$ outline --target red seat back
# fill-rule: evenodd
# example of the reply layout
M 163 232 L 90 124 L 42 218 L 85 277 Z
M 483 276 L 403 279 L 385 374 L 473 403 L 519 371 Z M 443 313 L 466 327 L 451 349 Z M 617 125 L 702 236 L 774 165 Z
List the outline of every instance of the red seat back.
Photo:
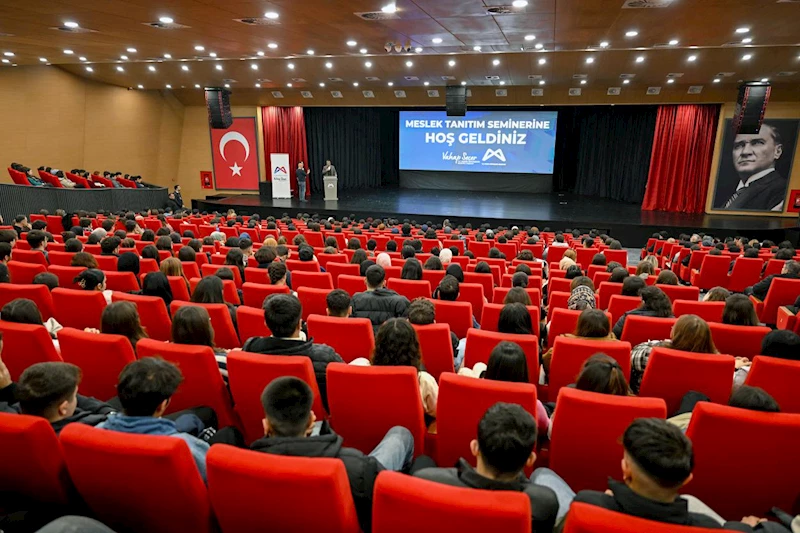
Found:
M 146 531 L 156 533 L 168 533 L 185 529 L 205 533 L 212 532 L 211 509 L 206 490 L 188 446 L 180 439 L 168 436 L 136 435 L 98 429 L 82 424 L 72 423 L 61 432 L 61 441 L 70 475 L 81 496 L 96 517 L 108 526 L 118 530 Z M 156 483 L 145 472 L 158 472 L 160 482 Z
M 410 301 L 416 298 L 430 298 L 432 293 L 430 282 L 422 280 L 421 281 L 393 278 L 387 280 L 387 288 L 395 291 L 399 294 L 406 297 Z
M 375 347 L 374 333 L 371 321 L 365 318 L 339 318 L 315 314 L 308 317 L 308 335 L 318 344 L 326 344 L 332 348 L 348 363 L 357 358 L 361 357 L 369 359 L 372 355 Z
M 746 357 L 751 359 L 761 352 L 761 347 L 764 336 L 771 331 L 771 328 L 763 326 L 742 326 L 717 323 L 709 323 L 713 340 L 718 352 L 726 354 L 736 356 Z
M 483 308 L 485 302 L 485 298 L 491 297 L 492 293 L 484 294 L 484 289 L 483 285 L 475 283 L 461 283 L 459 286 L 459 295 L 456 301 L 464 302 L 468 302 L 472 305 L 473 315 L 477 318 L 482 316 Z
M 487 242 L 469 241 L 467 245 L 468 250 L 472 251 L 475 257 L 487 257 L 490 249 L 491 248 L 491 244 Z
M 522 348 L 527 360 L 529 379 L 530 383 L 537 383 L 539 374 L 538 338 L 533 335 L 519 335 L 487 331 L 475 329 L 468 329 L 464 360 L 464 365 L 471 368 L 478 362 L 488 363 L 492 351 L 500 342 L 505 341 L 515 342 Z
M 464 272 L 464 283 L 472 283 L 481 284 L 483 287 L 483 294 L 487 299 L 493 295 L 494 285 L 494 279 L 492 274 L 486 274 L 471 272 Z
M 14 261 L 32 265 L 41 265 L 46 268 L 48 265 L 48 261 L 41 251 L 33 250 L 28 250 L 16 249 L 12 251 L 12 257 Z
M 106 278 L 107 289 L 109 290 L 127 293 L 136 292 L 141 289 L 134 273 L 128 272 L 104 271 Z
M 340 274 L 338 278 L 338 288 L 346 291 L 351 297 L 357 293 L 366 291 L 366 285 L 365 278 L 360 276 L 352 275 Z
M 423 280 L 430 282 L 430 286 L 434 288 L 438 286 L 444 277 L 446 273 L 444 270 L 430 270 L 424 269 L 422 273 L 423 276 Z
M 664 399 L 667 405 L 667 412 L 674 413 L 677 409 L 683 396 L 690 391 L 697 391 L 707 395 L 714 403 L 727 403 L 731 392 L 734 369 L 734 358 L 727 355 L 703 354 L 687 352 L 659 347 L 654 347 L 646 366 L 639 393 L 639 397 L 654 397 Z
M 469 448 L 471 440 L 476 439 L 478 424 L 488 408 L 499 402 L 518 404 L 536 418 L 537 399 L 536 386 L 532 384 L 503 382 L 484 379 L 478 379 L 446 373 L 441 376 L 437 413 L 437 464 L 442 467 L 452 467 L 462 457 L 475 466 L 475 459 Z
M 196 261 L 183 261 L 181 262 L 185 277 L 190 279 L 194 278 L 198 278 L 202 277 L 199 266 Z
M 54 309 L 52 297 L 49 290 L 46 285 L 20 284 L 0 284 L 0 310 L 6 304 L 13 300 L 20 298 L 30 299 L 35 303 L 45 321 L 54 316 Z
M 763 303 L 756 303 L 756 311 L 761 322 L 767 324 L 775 324 L 777 321 L 777 316 L 778 308 L 782 306 L 793 305 L 798 296 L 800 296 L 800 279 L 773 278 L 766 296 Z
M 582 311 L 578 310 L 558 309 L 554 309 L 550 316 L 550 322 L 548 330 L 548 346 L 552 347 L 555 343 L 555 339 L 561 335 L 574 333 L 577 325 L 578 319 Z M 609 312 L 605 312 L 611 327 L 613 327 L 614 323 Z
M 296 271 L 292 273 L 292 288 L 296 291 L 301 288 L 306 288 L 327 289 L 329 291 L 334 289 L 332 277 L 330 273 Z
M 10 282 L 14 284 L 32 284 L 34 278 L 41 273 L 47 272 L 46 265 L 29 263 L 13 260 L 7 263 L 7 265 L 10 277 Z
M 129 294 L 115 291 L 112 295 L 112 301 L 129 301 L 136 305 L 139 315 L 141 324 L 150 338 L 166 342 L 171 340 L 171 319 L 163 299 L 159 297 Z
M 569 388 L 562 388 L 559 393 L 553 420 L 550 444 L 550 468 L 558 472 L 574 491 L 589 490 L 603 491 L 608 487 L 608 477 L 617 478 L 620 473 L 620 461 L 623 455 L 621 438 L 628 426 L 637 418 L 665 418 L 667 414 L 666 404 L 662 399 L 615 396 Z M 591 445 L 587 448 L 586 441 L 580 436 L 592 434 Z
M 250 267 L 245 267 L 245 276 L 248 282 L 260 284 L 271 285 L 271 282 L 268 273 L 268 269 L 264 268 Z M 206 262 L 201 264 L 207 264 Z
M 550 398 L 556 398 L 560 389 L 574 383 L 582 368 L 585 361 L 595 354 L 602 353 L 616 360 L 626 378 L 630 380 L 631 356 L 631 344 L 627 342 L 615 341 L 592 340 L 560 336 L 555 339 L 550 367 L 548 394 Z
M 616 324 L 621 317 L 627 312 L 642 306 L 642 301 L 640 297 L 636 296 L 624 296 L 615 294 L 611 296 L 609 303 L 608 310 L 611 316 L 612 326 Z
M 732 292 L 743 292 L 745 288 L 754 285 L 760 280 L 762 270 L 764 266 L 764 261 L 759 258 L 751 258 L 739 257 L 735 260 L 733 268 L 729 275 L 728 284 L 728 289 Z
M 560 308 L 563 309 L 568 309 L 568 301 L 571 295 L 570 292 L 555 291 L 548 294 L 548 308 L 552 310 Z
M 796 481 L 800 476 L 800 462 L 796 457 L 797 444 L 800 440 L 800 415 L 796 414 L 759 412 L 702 402 L 695 407 L 686 435 L 692 440 L 695 462 L 692 482 L 685 488 L 728 520 L 739 520 L 743 515 L 766 516 L 774 506 L 796 515 L 800 498 L 800 486 Z M 729 467 L 742 452 L 730 443 L 741 441 L 744 436 L 758 437 L 747 440 L 748 460 L 735 469 Z
M 327 316 L 327 296 L 332 289 L 318 288 L 312 288 L 303 286 L 296 289 L 298 298 L 302 306 L 302 319 L 306 321 L 311 314 Z
M 48 258 L 50 265 L 69 266 L 75 253 L 71 252 L 63 252 L 50 250 L 48 253 Z
M 246 282 L 243 286 L 244 305 L 257 308 L 262 308 L 264 300 L 273 294 L 290 294 L 290 289 L 285 285 L 278 286 L 274 285 Z
M 673 311 L 676 317 L 679 317 L 688 314 L 693 314 L 698 316 L 707 322 L 722 322 L 722 318 L 725 302 L 708 302 L 693 300 L 675 300 L 673 303 Z
M 170 287 L 172 291 L 174 300 L 188 302 L 192 299 L 189 291 L 189 287 L 185 278 L 180 276 L 167 276 Z
M 61 266 L 52 264 L 47 270 L 57 276 L 59 280 L 59 288 L 66 288 L 79 290 L 80 286 L 73 282 L 76 276 L 87 268 L 84 267 Z
M 675 285 L 657 284 L 656 286 L 664 292 L 669 299 L 673 302 L 677 300 L 681 300 L 698 301 L 700 294 L 700 288 L 692 286 Z
M 703 290 L 707 290 L 717 286 L 727 287 L 728 275 L 731 260 L 730 256 L 724 254 L 719 256 L 706 255 L 703 259 L 700 269 L 697 273 L 692 273 L 691 280 L 692 285 Z
M 456 335 L 460 339 L 465 337 L 468 331 L 473 325 L 473 314 L 472 305 L 467 302 L 455 302 L 439 300 L 433 300 L 435 308 L 435 321 L 438 323 L 445 323 L 449 324 L 450 328 Z
M 500 314 L 505 305 L 500 303 L 484 304 L 480 324 L 482 330 L 494 332 L 498 331 L 498 325 Z M 540 312 L 538 306 L 526 306 L 530 316 L 533 327 L 533 335 L 539 338 L 540 328 Z
M 764 356 L 758 356 L 753 359 L 752 365 L 744 384 L 756 387 L 760 387 L 768 392 L 777 402 L 783 413 L 800 413 L 800 397 L 796 392 L 795 386 L 800 378 L 800 362 L 786 360 Z
M 382 439 L 390 428 L 397 425 L 407 428 L 414 436 L 415 456 L 423 453 L 425 437 L 425 426 L 417 372 L 413 367 L 364 367 L 330 363 L 327 367 L 327 387 L 328 403 L 334 429 L 344 438 L 344 445 L 358 449 L 369 454 Z M 352 394 L 357 390 L 359 394 Z
M 171 413 L 199 406 L 209 406 L 216 412 L 220 428 L 237 423 L 228 389 L 222 379 L 212 348 L 205 346 L 166 343 L 150 339 L 142 339 L 137 344 L 137 353 L 139 358 L 150 357 L 160 357 L 175 364 L 181 371 L 184 378 L 175 395 L 172 396 L 167 412 Z
M 627 267 L 628 251 L 626 250 L 615 250 L 606 249 L 602 253 L 606 256 L 608 263 L 615 262 L 619 262 L 623 267 Z
M 496 287 L 493 291 L 493 297 L 491 302 L 495 304 L 502 304 L 504 301 L 511 288 L 507 287 Z M 526 288 L 525 290 L 531 299 L 531 301 L 534 306 L 539 306 L 541 303 L 541 290 L 534 288 Z
M 16 185 L 30 186 L 30 182 L 29 182 L 25 173 L 18 171 L 8 167 L 7 169 L 12 180 Z
M 588 269 L 594 256 L 595 255 L 600 252 L 599 248 L 585 248 L 581 247 L 576 249 L 577 257 L 576 263 L 581 266 L 581 269 L 585 271 Z M 549 261 L 551 259 L 548 257 Z
M 235 410 L 242 422 L 246 442 L 250 443 L 264 436 L 263 424 L 264 412 L 260 399 L 265 387 L 278 377 L 291 376 L 300 378 L 310 386 L 314 395 L 313 410 L 318 420 L 324 420 L 327 416 L 323 406 L 311 359 L 307 357 L 256 354 L 237 350 L 230 353 L 227 359 L 227 366 L 230 390 L 235 402 Z
M 564 526 L 563 533 L 640 533 L 644 531 L 651 533 L 710 533 L 719 532 L 719 528 L 710 528 L 688 527 L 662 522 L 647 520 L 627 514 L 610 511 L 592 504 L 577 502 L 573 502 L 571 506 Z
M 597 308 L 604 310 L 609 309 L 611 297 L 617 295 L 621 295 L 622 287 L 622 283 L 615 283 L 604 281 L 599 284 L 599 288 L 597 302 Z M 638 302 L 641 302 L 640 298 Z
M 670 339 L 673 326 L 677 320 L 676 318 L 661 318 L 629 314 L 626 318 L 621 339 L 628 342 L 633 346 L 652 340 L 661 340 Z
M 312 261 L 303 261 L 297 260 L 290 259 L 286 260 L 286 268 L 293 273 L 296 272 L 305 272 L 320 273 L 320 266 L 318 262 Z
M 339 285 L 339 275 L 360 276 L 360 265 L 341 262 L 329 262 L 325 268 L 328 273 L 332 276 L 336 288 L 341 288 Z M 363 281 L 362 283 L 362 291 L 363 289 Z
M 73 289 L 56 288 L 51 293 L 53 300 L 55 317 L 62 326 L 80 329 L 91 328 L 100 329 L 102 314 L 106 306 L 106 300 L 102 292 L 98 291 L 77 290 Z
M 228 306 L 225 304 L 207 304 L 193 303 L 181 301 L 173 301 L 170 306 L 171 315 L 174 316 L 178 308 L 189 305 L 202 307 L 206 309 L 209 314 L 214 332 L 214 338 L 216 346 L 226 349 L 241 348 L 241 343 L 232 320 Z
M 116 256 L 106 255 L 93 255 L 98 264 L 98 268 L 104 271 L 117 271 L 118 263 L 118 259 Z
M 222 268 L 229 268 L 233 272 L 234 278 L 235 283 L 237 288 L 242 288 L 242 281 L 240 272 L 238 268 L 234 266 L 229 265 L 215 264 L 205 264 L 200 267 L 203 277 L 213 275 L 217 272 L 216 271 Z
M 253 337 L 271 336 L 271 333 L 265 322 L 265 316 L 264 311 L 260 308 L 249 307 L 244 305 L 237 308 L 237 323 L 240 339 L 243 339 L 242 346 L 248 340 Z
M 127 364 L 135 360 L 136 356 L 129 340 L 121 335 L 98 334 L 90 333 L 72 328 L 64 328 L 58 332 L 61 355 L 65 362 L 71 363 L 81 368 L 82 372 L 82 377 L 80 385 L 80 393 L 85 396 L 93 397 L 105 401 L 117 396 L 116 386 L 119 374 Z
M 454 372 L 454 356 L 449 324 L 434 324 L 426 325 L 412 325 L 417 334 L 422 355 L 422 361 L 426 371 L 434 377 L 438 382 L 441 374 L 445 372 Z

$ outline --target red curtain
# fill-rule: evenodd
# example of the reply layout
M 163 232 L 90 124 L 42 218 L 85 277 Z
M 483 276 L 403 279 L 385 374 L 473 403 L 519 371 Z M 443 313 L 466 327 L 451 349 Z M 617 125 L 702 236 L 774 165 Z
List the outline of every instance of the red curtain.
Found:
M 306 131 L 303 111 L 303 107 L 279 107 L 271 106 L 262 108 L 263 137 L 264 141 L 265 159 L 268 170 L 266 179 L 271 180 L 272 170 L 270 160 L 270 153 L 285 153 L 289 154 L 290 167 L 289 171 L 292 191 L 298 191 L 294 170 L 298 167 L 298 162 L 303 161 L 308 169 L 308 160 L 306 140 Z M 310 196 L 311 179 L 306 179 L 307 186 L 306 197 Z
M 641 210 L 698 213 L 704 213 L 719 114 L 719 105 L 664 105 L 659 107 L 657 118 L 647 186 Z

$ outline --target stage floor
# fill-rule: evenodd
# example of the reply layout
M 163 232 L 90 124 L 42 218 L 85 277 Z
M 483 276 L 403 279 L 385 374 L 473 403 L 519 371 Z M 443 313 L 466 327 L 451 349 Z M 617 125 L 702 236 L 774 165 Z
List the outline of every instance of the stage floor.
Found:
M 548 225 L 552 229 L 577 228 L 583 230 L 594 228 L 608 233 L 623 241 L 625 246 L 641 246 L 654 231 L 666 230 L 673 234 L 699 231 L 719 236 L 740 235 L 762 239 L 783 240 L 787 238 L 795 243 L 799 234 L 797 219 L 776 217 L 751 217 L 731 215 L 698 215 L 642 211 L 639 204 L 632 204 L 601 198 L 556 193 L 548 194 L 530 194 L 404 189 L 369 189 L 360 191 L 341 191 L 338 201 L 325 202 L 323 198 L 313 197 L 308 201 L 271 199 L 253 195 L 217 196 L 194 202 L 200 210 L 226 210 L 232 208 L 239 213 L 281 217 L 285 212 L 294 217 L 298 212 L 339 217 L 353 215 L 360 219 L 368 217 L 383 218 L 388 217 L 438 223 L 447 217 L 455 224 L 488 222 L 493 225 L 536 225 L 541 229 Z

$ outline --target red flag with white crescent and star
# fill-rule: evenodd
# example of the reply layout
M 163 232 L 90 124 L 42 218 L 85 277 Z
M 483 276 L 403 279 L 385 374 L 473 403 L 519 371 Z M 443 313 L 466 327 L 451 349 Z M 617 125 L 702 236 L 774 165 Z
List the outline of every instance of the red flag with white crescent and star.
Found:
M 234 118 L 231 128 L 225 129 L 211 129 L 211 143 L 215 184 L 215 189 L 238 190 L 259 190 L 259 164 L 255 117 Z

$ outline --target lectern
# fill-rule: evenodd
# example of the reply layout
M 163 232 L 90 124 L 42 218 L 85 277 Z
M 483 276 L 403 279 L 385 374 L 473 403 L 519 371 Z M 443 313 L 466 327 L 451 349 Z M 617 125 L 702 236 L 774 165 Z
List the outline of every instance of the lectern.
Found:
M 338 177 L 334 176 L 323 176 L 324 188 L 324 201 L 334 201 L 338 200 Z

